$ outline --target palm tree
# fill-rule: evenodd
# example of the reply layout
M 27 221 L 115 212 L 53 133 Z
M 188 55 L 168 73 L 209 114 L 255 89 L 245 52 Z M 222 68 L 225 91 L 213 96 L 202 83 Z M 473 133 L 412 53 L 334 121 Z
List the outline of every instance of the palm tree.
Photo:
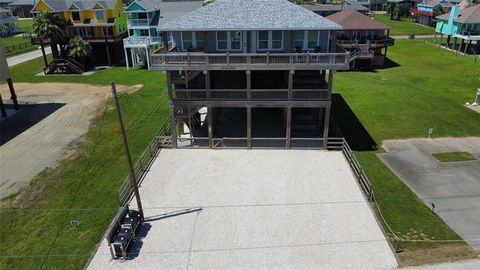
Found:
M 70 39 L 68 46 L 68 56 L 71 57 L 80 62 L 82 62 L 91 55 L 91 45 L 85 40 L 80 37 L 77 36 Z
M 65 21 L 59 16 L 53 13 L 41 13 L 34 19 L 33 26 L 33 32 L 39 37 L 45 62 L 47 66 L 46 56 L 44 50 L 44 40 L 50 40 L 50 45 L 52 50 L 52 54 L 55 59 L 59 57 L 59 54 L 57 45 L 60 44 L 62 52 L 63 54 L 63 46 L 65 42 Z

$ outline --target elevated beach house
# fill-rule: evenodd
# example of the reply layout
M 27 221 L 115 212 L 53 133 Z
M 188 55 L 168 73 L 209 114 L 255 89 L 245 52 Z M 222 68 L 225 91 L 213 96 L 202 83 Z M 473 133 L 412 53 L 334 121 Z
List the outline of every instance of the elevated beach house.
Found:
M 435 22 L 435 17 L 445 13 L 449 12 L 451 8 L 454 4 L 449 1 L 445 0 L 423 0 L 423 1 L 416 6 L 417 7 L 410 8 L 410 12 L 415 18 L 416 23 L 428 26 L 434 26 Z
M 173 125 L 172 143 L 174 147 L 273 147 L 282 148 L 305 147 L 326 148 L 329 132 L 332 85 L 335 71 L 349 69 L 349 53 L 342 50 L 337 51 L 336 40 L 337 32 L 342 30 L 341 26 L 287 0 L 218 0 L 158 27 L 164 37 L 170 32 L 178 50 L 152 54 L 150 68 L 165 71 L 167 79 L 171 121 Z
M 436 28 L 436 36 L 440 33 L 440 44 L 443 37 L 445 34 L 447 38 L 446 46 L 449 48 L 451 47 L 465 53 L 478 54 L 480 53 L 480 5 L 476 5 L 462 9 L 458 6 L 453 6 L 450 13 L 444 14 L 437 17 Z M 460 45 L 456 46 L 458 39 L 460 39 Z M 452 37 L 454 38 L 452 43 Z
M 356 61 L 351 63 L 363 64 L 369 66 L 383 66 L 387 55 L 388 46 L 394 46 L 394 39 L 389 37 L 389 33 L 390 27 L 365 15 L 354 10 L 345 10 L 326 17 L 328 19 L 344 27 L 342 31 L 337 31 L 337 45 L 354 54 Z
M 123 42 L 127 68 L 130 66 L 136 66 L 145 65 L 150 69 L 149 60 L 150 54 L 160 48 L 163 43 L 160 35 L 158 35 L 157 27 L 181 16 L 202 6 L 202 1 L 183 1 L 177 2 L 157 0 L 137 0 L 124 9 L 127 15 L 128 35 Z
M 106 64 L 110 65 L 122 61 L 124 57 L 123 50 L 123 40 L 126 36 L 127 28 L 126 17 L 121 0 L 100 0 L 102 1 L 88 0 L 73 1 L 65 0 L 37 0 L 32 10 L 32 13 L 51 12 L 55 13 L 62 17 L 66 21 L 67 31 L 67 35 L 71 37 L 76 36 L 80 36 L 89 42 L 92 47 L 93 56 L 97 64 Z

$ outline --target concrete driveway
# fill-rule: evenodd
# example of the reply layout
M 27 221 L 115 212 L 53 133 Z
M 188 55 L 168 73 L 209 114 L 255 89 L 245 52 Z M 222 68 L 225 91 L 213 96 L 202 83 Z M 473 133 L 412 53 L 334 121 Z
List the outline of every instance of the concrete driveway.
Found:
M 396 259 L 360 190 L 341 152 L 280 150 L 162 150 L 142 184 L 140 192 L 145 210 L 146 221 L 135 244 L 129 251 L 130 257 L 127 261 L 111 259 L 106 242 L 103 240 L 88 269 L 341 269 L 391 269 L 397 266 Z
M 383 147 L 388 153 L 377 154 L 381 160 L 401 179 L 430 207 L 433 202 L 436 207 L 435 211 L 446 223 L 460 235 L 476 250 L 480 251 L 480 236 L 480 137 L 468 137 L 463 138 L 414 139 L 406 140 L 385 141 Z M 457 152 L 466 151 L 479 158 L 474 161 L 442 163 L 433 158 L 432 153 L 445 152 Z

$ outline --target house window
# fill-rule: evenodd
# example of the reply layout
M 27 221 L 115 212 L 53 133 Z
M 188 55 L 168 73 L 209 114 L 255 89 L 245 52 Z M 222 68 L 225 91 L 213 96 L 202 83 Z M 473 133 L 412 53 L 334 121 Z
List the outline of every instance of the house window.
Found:
M 319 34 L 319 32 L 317 31 L 308 31 L 307 30 L 308 34 L 307 48 L 312 49 L 318 46 Z
M 305 46 L 304 45 L 304 31 L 294 31 L 293 37 L 294 47 L 295 48 L 302 48 L 302 50 Z
M 311 50 L 318 46 L 319 38 L 319 31 L 295 31 L 293 35 L 293 40 L 295 49 L 296 48 L 303 48 L 301 49 Z
M 204 38 L 203 32 L 182 32 L 182 39 L 183 49 L 186 50 L 190 49 L 203 48 Z
M 104 27 L 103 30 L 103 36 L 112 36 L 112 31 L 110 27 Z
M 149 31 L 146 29 L 140 29 L 139 34 L 140 32 L 140 36 L 149 36 Z
M 183 48 L 184 49 L 188 49 L 193 48 L 193 32 L 182 32 Z
M 121 10 L 119 9 L 117 10 L 118 14 L 118 18 L 122 17 L 121 16 Z
M 134 36 L 134 32 L 131 28 L 129 31 L 129 36 Z
M 231 31 L 227 32 L 216 32 L 217 48 L 217 50 L 241 50 L 242 48 L 242 32 L 238 31 Z
M 73 22 L 74 21 L 79 21 L 81 20 L 80 16 L 80 12 L 76 11 L 72 11 L 74 12 L 71 12 Z
M 103 10 L 96 10 L 95 12 L 96 20 L 99 21 L 104 21 L 105 19 L 105 14 Z
M 259 50 L 282 50 L 283 48 L 283 31 L 258 31 L 257 38 L 257 46 Z

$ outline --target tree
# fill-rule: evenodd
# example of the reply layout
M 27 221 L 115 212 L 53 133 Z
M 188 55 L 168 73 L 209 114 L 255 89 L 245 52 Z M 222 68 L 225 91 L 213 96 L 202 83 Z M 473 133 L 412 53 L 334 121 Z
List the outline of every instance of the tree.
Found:
M 62 55 L 64 52 L 64 46 L 66 38 L 65 33 L 65 21 L 59 16 L 53 13 L 40 13 L 34 20 L 32 28 L 34 33 L 39 37 L 42 48 L 42 51 L 44 55 L 44 60 L 46 63 L 46 57 L 43 49 L 45 40 L 50 40 L 50 45 L 52 50 L 52 54 L 55 59 L 59 57 L 59 54 L 57 45 L 61 46 Z
M 70 39 L 68 46 L 68 56 L 71 57 L 80 62 L 82 62 L 87 58 L 90 56 L 92 51 L 91 46 L 87 41 L 82 38 L 77 36 Z

